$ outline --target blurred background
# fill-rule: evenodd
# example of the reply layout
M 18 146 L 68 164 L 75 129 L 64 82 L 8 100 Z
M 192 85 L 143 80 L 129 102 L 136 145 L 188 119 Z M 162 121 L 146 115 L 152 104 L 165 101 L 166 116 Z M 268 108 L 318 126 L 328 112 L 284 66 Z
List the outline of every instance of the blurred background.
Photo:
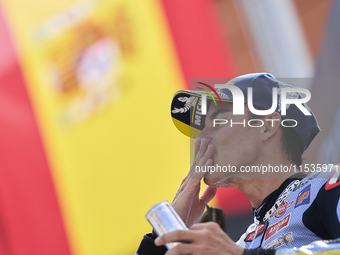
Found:
M 309 88 L 313 99 L 308 103 L 318 118 L 322 131 L 304 155 L 306 163 L 336 163 L 340 161 L 340 102 L 339 98 L 340 54 L 340 0 L 94 0 L 61 0 L 57 1 L 25 0 L 0 0 L 0 255 L 68 255 L 116 255 L 134 254 L 144 234 L 152 230 L 144 216 L 152 205 L 163 200 L 172 200 L 182 179 L 190 168 L 190 141 L 174 127 L 170 114 L 171 97 L 177 90 L 189 88 L 190 78 L 205 77 L 232 77 L 251 72 L 270 72 L 278 78 L 294 78 L 295 86 Z M 250 203 L 237 189 L 220 189 L 211 204 L 223 208 L 228 218 L 228 232 L 235 241 L 251 222 Z

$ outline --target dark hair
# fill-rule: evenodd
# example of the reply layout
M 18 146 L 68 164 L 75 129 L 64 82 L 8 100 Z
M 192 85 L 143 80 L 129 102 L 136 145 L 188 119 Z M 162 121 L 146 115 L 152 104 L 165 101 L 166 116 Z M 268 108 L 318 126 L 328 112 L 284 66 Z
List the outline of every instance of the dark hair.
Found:
M 281 132 L 281 148 L 285 155 L 286 155 L 287 159 L 291 161 L 299 167 L 302 163 L 302 159 L 303 149 L 301 145 L 300 139 L 296 133 L 292 128 L 280 126 Z M 248 110 L 250 118 L 248 119 L 260 119 L 264 117 L 264 116 L 255 115 L 249 111 Z
M 297 134 L 292 128 L 288 127 L 282 127 L 281 125 L 281 148 L 284 153 L 287 157 L 291 161 L 299 167 L 302 163 L 302 159 L 303 149 L 301 145 L 300 139 Z

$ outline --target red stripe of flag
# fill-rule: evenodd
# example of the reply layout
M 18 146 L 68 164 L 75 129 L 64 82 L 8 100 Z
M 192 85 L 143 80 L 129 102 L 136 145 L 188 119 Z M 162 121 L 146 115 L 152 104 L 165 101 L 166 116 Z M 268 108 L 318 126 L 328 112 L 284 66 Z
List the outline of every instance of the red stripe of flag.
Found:
M 50 169 L 34 113 L 25 85 L 22 73 L 0 8 L 0 58 L 0 124 L 1 128 L 0 137 L 0 243 L 0 254 L 13 255 L 25 255 L 29 254 L 40 255 L 66 255 L 71 254 L 61 213 Z

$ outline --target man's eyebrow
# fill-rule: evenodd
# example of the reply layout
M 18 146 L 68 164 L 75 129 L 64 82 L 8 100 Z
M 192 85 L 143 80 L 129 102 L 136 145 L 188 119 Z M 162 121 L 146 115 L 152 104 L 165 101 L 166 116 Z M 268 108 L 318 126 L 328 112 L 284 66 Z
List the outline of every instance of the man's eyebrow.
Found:
M 211 120 L 215 119 L 218 114 L 225 112 L 229 112 L 232 110 L 225 108 L 221 108 L 223 109 L 219 109 L 212 114 L 211 113 L 210 117 Z

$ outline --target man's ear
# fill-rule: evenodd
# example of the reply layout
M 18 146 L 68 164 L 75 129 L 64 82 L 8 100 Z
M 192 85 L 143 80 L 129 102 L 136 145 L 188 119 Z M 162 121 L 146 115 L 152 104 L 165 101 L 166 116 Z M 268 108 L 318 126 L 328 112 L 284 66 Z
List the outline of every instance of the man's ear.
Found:
M 273 112 L 273 113 L 269 115 L 264 118 L 264 124 L 261 128 L 261 137 L 262 141 L 265 141 L 274 135 L 278 131 L 281 124 L 282 119 L 281 115 L 277 112 Z

